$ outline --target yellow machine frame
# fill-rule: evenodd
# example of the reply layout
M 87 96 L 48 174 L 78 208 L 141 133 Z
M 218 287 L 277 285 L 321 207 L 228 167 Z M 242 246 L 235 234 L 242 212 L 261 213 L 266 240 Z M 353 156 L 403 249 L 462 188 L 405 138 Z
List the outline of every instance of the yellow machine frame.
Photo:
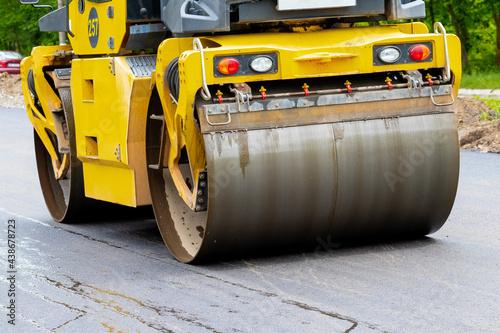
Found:
M 442 68 L 447 65 L 453 69 L 454 79 L 453 86 L 459 87 L 461 74 L 460 51 L 460 42 L 456 36 L 447 35 L 447 45 L 450 58 L 447 64 L 443 34 L 430 33 L 423 23 L 412 23 L 371 27 L 347 28 L 306 32 L 249 34 L 205 37 L 199 39 L 204 51 L 192 46 L 195 38 L 168 38 L 158 48 L 156 70 L 151 77 L 135 77 L 124 58 L 133 54 L 108 55 L 117 54 L 126 32 L 104 27 L 126 26 L 112 21 L 121 19 L 123 13 L 115 13 L 115 19 L 101 19 L 102 29 L 111 35 L 102 37 L 96 48 L 90 48 L 77 38 L 84 35 L 87 25 L 78 23 L 78 18 L 73 18 L 72 25 L 76 36 L 71 39 L 76 54 L 103 54 L 103 56 L 83 57 L 69 61 L 70 57 L 64 55 L 73 50 L 70 46 L 37 47 L 21 64 L 23 77 L 33 68 L 35 86 L 39 96 L 43 114 L 35 103 L 25 80 L 23 87 L 29 117 L 52 159 L 56 176 L 61 176 L 67 166 L 66 155 L 58 153 L 55 143 L 46 132 L 58 133 L 58 124 L 53 115 L 62 109 L 61 100 L 46 78 L 56 68 L 71 68 L 71 89 L 76 130 L 77 156 L 83 162 L 85 193 L 87 197 L 130 206 L 150 205 L 151 201 L 148 187 L 145 142 L 148 107 L 152 93 L 157 90 L 162 105 L 168 137 L 165 143 L 163 164 L 169 168 L 180 195 L 189 207 L 195 208 L 193 193 L 186 184 L 179 168 L 180 151 L 185 147 L 190 163 L 195 189 L 199 181 L 198 176 L 205 168 L 205 151 L 201 129 L 195 120 L 195 101 L 198 91 L 206 85 L 260 81 L 271 81 L 289 79 L 300 79 L 307 84 L 307 79 L 325 76 L 415 70 L 423 68 Z M 275 51 L 278 55 L 278 73 L 220 78 L 214 76 L 213 60 L 215 56 L 242 54 L 256 54 Z M 379 66 L 372 64 L 373 45 L 432 42 L 434 57 L 430 62 Z M 169 63 L 179 56 L 180 94 L 178 102 L 173 100 L 166 84 L 166 69 Z M 115 48 L 111 48 L 104 42 L 114 36 Z M 101 5 L 99 18 L 104 16 L 104 10 Z M 77 6 L 74 0 L 69 6 Z

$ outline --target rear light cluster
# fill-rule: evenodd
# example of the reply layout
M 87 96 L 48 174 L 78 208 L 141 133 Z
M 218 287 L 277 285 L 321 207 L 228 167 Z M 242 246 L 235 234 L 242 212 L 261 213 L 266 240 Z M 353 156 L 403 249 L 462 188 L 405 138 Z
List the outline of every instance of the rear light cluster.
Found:
M 386 63 L 394 63 L 400 58 L 401 54 L 400 50 L 398 48 L 394 47 L 388 47 L 381 50 L 378 55 L 379 60 Z
M 374 65 L 402 64 L 406 63 L 425 62 L 432 61 L 432 43 L 428 42 L 417 44 L 409 44 L 383 45 L 374 46 Z
M 422 44 L 418 44 L 410 48 L 409 53 L 410 58 L 411 58 L 416 61 L 422 61 L 426 60 L 429 56 L 430 54 L 430 50 L 427 46 Z
M 230 75 L 235 73 L 239 70 L 240 66 L 240 64 L 237 59 L 231 58 L 224 58 L 219 62 L 217 67 L 220 72 L 225 75 Z
M 257 72 L 262 73 L 268 72 L 272 68 L 273 64 L 273 63 L 272 59 L 266 56 L 258 56 L 251 60 L 250 64 L 249 64 L 251 69 Z
M 237 76 L 247 75 L 268 74 L 272 74 L 276 73 L 278 68 L 277 59 L 277 53 L 269 53 L 265 54 L 259 54 L 224 56 L 220 56 L 214 57 L 214 77 Z

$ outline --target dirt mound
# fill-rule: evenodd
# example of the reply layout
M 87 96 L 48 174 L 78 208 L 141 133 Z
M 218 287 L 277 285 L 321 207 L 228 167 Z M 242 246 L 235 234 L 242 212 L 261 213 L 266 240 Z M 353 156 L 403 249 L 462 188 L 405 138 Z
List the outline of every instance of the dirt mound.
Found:
M 0 107 L 25 108 L 25 106 L 22 94 L 22 90 L 21 75 L 10 75 L 4 72 L 5 73 L 0 73 Z
M 491 117 L 495 116 L 496 112 L 488 106 L 485 102 L 481 100 L 477 100 L 473 98 L 463 97 L 465 98 L 458 98 L 457 105 L 456 113 L 457 119 L 457 124 L 459 128 L 462 128 L 476 125 L 481 119 L 481 114 L 484 113 Z
M 459 98 L 457 104 L 457 121 L 459 132 L 460 145 L 462 149 L 478 150 L 482 152 L 487 152 L 500 153 L 500 123 L 498 120 L 498 113 L 494 110 L 488 107 L 483 101 L 470 98 Z
M 460 138 L 460 145 L 462 149 L 470 149 L 479 150 L 483 152 L 487 152 L 500 153 L 500 122 L 497 122 L 493 125 L 489 124 L 472 130 L 468 132 Z

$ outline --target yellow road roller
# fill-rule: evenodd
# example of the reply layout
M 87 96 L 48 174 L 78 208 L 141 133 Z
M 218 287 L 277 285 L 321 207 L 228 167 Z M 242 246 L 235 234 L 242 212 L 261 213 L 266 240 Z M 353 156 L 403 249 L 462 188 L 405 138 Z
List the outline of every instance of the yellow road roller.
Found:
M 245 255 L 277 249 L 298 249 L 325 239 L 332 243 L 358 242 L 423 236 L 437 231 L 445 222 L 454 203 L 459 173 L 459 148 L 453 108 L 461 78 L 460 41 L 437 22 L 431 31 L 422 23 L 409 21 L 426 15 L 423 0 L 105 0 L 75 0 L 39 19 L 41 31 L 65 31 L 70 45 L 37 46 L 21 65 L 24 97 L 28 116 L 34 127 L 35 152 L 41 186 L 47 207 L 56 222 L 83 220 L 98 200 L 133 207 L 152 205 L 162 237 L 174 257 L 182 262 Z M 19 1 L 36 5 L 38 0 Z

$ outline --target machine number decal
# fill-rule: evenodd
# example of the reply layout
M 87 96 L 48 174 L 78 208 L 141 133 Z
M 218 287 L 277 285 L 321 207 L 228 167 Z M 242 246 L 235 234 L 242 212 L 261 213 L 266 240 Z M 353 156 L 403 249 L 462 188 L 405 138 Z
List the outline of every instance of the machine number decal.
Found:
M 96 10 L 93 6 L 89 13 L 88 24 L 88 35 L 90 43 L 92 47 L 92 48 L 96 48 L 97 44 L 98 44 L 99 34 L 99 20 L 98 15 Z

